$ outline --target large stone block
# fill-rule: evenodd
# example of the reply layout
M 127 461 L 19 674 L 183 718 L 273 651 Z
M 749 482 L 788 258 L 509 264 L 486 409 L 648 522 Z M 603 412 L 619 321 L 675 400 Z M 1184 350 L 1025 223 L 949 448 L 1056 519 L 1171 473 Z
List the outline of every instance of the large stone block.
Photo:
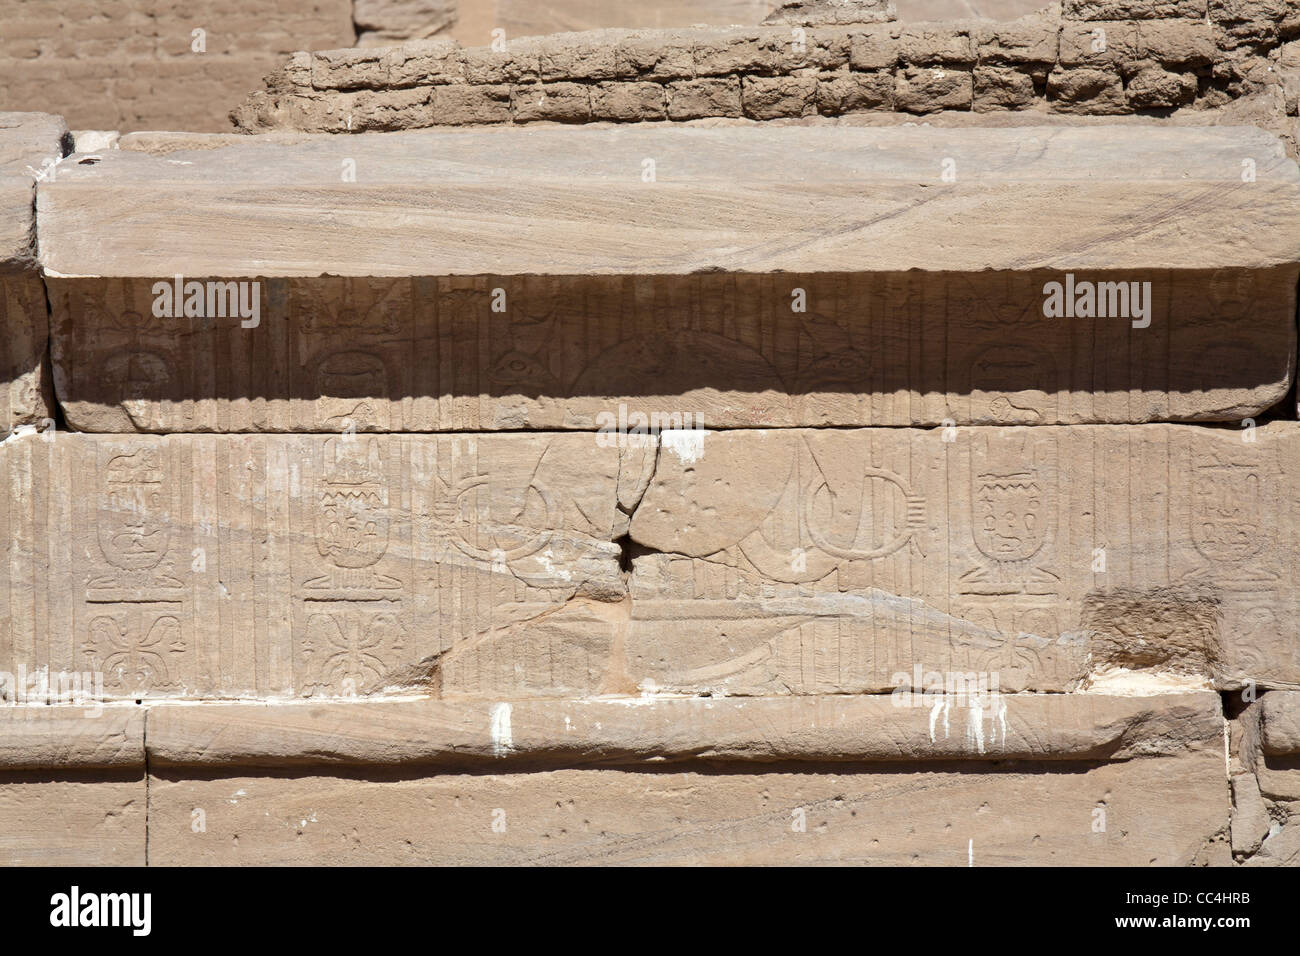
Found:
M 0 676 L 0 865 L 81 866 L 140 866 L 146 862 L 147 783 L 144 738 L 145 715 L 141 707 L 96 704 L 93 684 L 60 685 L 47 670 L 38 669 L 34 673 L 7 671 Z
M 151 863 L 387 862 L 532 863 L 745 863 L 834 862 L 978 865 L 1038 862 L 1189 864 L 1228 820 L 1222 749 L 1222 710 L 1216 694 L 1121 697 L 1096 695 L 934 696 L 908 706 L 888 697 L 791 700 L 641 699 L 457 703 L 421 701 L 195 707 L 160 705 L 150 708 Z M 204 830 L 191 826 L 195 810 L 203 811 Z
M 61 118 L 40 113 L 0 113 L 0 329 L 0 439 L 22 425 L 49 426 L 52 406 L 46 355 L 48 347 L 48 311 L 38 269 L 34 206 L 36 181 L 51 181 L 59 173 L 65 147 L 71 149 L 71 137 Z
M 155 137 L 40 185 L 41 250 L 55 313 L 54 362 L 69 423 L 90 431 L 293 431 L 596 428 L 637 413 L 704 417 L 706 426 L 1010 424 L 1254 418 L 1285 395 L 1293 377 L 1300 232 L 1289 210 L 1300 192 L 1300 175 L 1275 137 L 1238 129 L 1042 129 L 666 128 L 445 132 L 302 139 Z M 258 317 L 243 321 L 206 303 L 184 318 L 185 292 L 157 314 L 175 275 L 203 283 L 243 280 Z M 1110 289 L 1109 305 L 1049 316 L 1047 287 L 1074 281 Z M 1120 292 L 1147 289 L 1141 318 L 1126 316 Z
M 656 690 L 691 693 L 798 694 L 922 690 L 950 673 L 982 675 L 1004 690 L 1069 690 L 1141 678 L 1175 686 L 1300 686 L 1293 566 L 1300 429 L 1276 423 L 1246 430 L 1104 426 L 849 430 L 666 431 L 655 441 L 587 434 L 148 436 L 67 434 L 13 441 L 0 448 L 0 469 L 13 492 L 0 511 L 0 530 L 11 543 L 0 581 L 11 597 L 0 640 L 0 668 L 11 673 L 101 673 L 107 697 L 349 696 L 414 686 L 450 697 L 560 697 Z
M 1288 756 L 1300 755 L 1300 693 L 1286 692 L 1272 692 L 1265 695 L 1261 701 L 1262 713 L 1262 750 L 1265 755 Z
M 982 674 L 1005 690 L 1067 690 L 1124 678 L 1136 672 L 1177 682 L 1294 687 L 1300 680 L 1300 636 L 1293 625 L 1299 592 L 1290 570 L 1300 561 L 1294 533 L 1300 490 L 1300 428 L 1280 422 L 1256 429 L 1205 429 L 1186 426 L 959 428 L 942 430 L 732 431 L 690 436 L 665 432 L 654 476 L 632 519 L 633 563 L 627 667 L 644 689 L 693 693 L 761 694 L 875 692 L 933 682 L 932 674 Z
M 921 775 L 896 767 L 867 772 L 702 772 L 691 770 L 562 770 L 532 773 L 423 776 L 385 770 L 337 778 L 323 772 L 291 777 L 239 774 L 174 776 L 163 770 L 150 780 L 150 861 L 158 865 L 371 864 L 862 864 L 979 866 L 1029 864 L 1108 865 L 1188 865 L 1228 820 L 1222 754 L 1209 749 L 1180 756 L 1074 766 L 1062 773 L 1040 765 L 1002 765 L 990 773 L 970 772 L 979 764 L 934 768 Z M 196 833 L 191 824 L 195 807 L 205 811 L 206 832 Z
M 255 279 L 262 306 L 257 327 L 248 329 L 237 315 L 213 319 L 154 317 L 155 280 L 49 278 L 55 332 L 53 356 L 65 415 L 74 428 L 99 432 L 404 431 L 635 427 L 639 416 L 660 423 L 712 427 L 845 425 L 1036 424 L 1170 420 L 1242 420 L 1281 401 L 1290 386 L 1295 348 L 1295 269 L 1089 272 L 1077 278 L 1124 295 L 1148 282 L 1149 327 L 1122 316 L 1063 318 L 1044 316 L 1044 286 L 1066 280 L 1061 272 L 721 275 L 670 277 L 517 277 L 382 279 Z
M 97 699 L 92 673 L 83 673 L 81 683 L 65 682 L 64 687 L 50 686 L 48 670 L 33 674 L 4 673 L 0 699 L 6 705 L 0 708 L 0 770 L 61 772 L 88 769 L 139 770 L 145 767 L 144 729 L 145 713 L 133 705 L 106 706 Z
M 147 782 L 143 765 L 132 770 L 108 771 L 76 771 L 54 774 L 47 770 L 20 772 L 0 771 L 0 866 L 142 866 L 146 864 Z
M 779 762 L 800 764 L 976 760 L 1101 761 L 1180 755 L 1191 749 L 1221 748 L 1223 714 L 1217 695 L 1208 692 L 1128 698 L 1088 694 L 1001 695 L 984 689 L 947 694 L 744 699 L 643 697 L 590 700 L 441 701 L 411 700 L 201 707 L 162 704 L 149 708 L 149 766 L 211 771 L 222 767 L 300 769 L 419 766 L 462 770 L 479 766 L 510 767 L 617 765 L 700 761 L 744 765 Z
M 446 693 L 536 693 L 538 687 L 589 694 L 621 687 L 608 650 L 626 615 L 618 546 L 654 451 L 599 446 L 591 435 L 393 436 L 94 436 L 64 433 L 19 439 L 0 446 L 0 473 L 11 492 L 0 501 L 0 525 L 10 556 L 0 567 L 0 588 L 8 597 L 8 612 L 0 622 L 0 669 L 11 673 L 100 674 L 109 698 L 345 695 L 428 682 L 436 667 Z

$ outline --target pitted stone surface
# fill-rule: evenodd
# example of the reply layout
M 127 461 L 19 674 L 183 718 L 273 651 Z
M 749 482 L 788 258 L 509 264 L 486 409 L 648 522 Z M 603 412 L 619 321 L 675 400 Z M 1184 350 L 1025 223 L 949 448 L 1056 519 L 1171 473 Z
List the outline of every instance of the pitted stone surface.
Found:
M 48 427 L 52 422 L 48 360 L 48 313 L 38 265 L 35 214 L 35 189 L 37 181 L 52 181 L 61 170 L 60 163 L 70 140 L 66 124 L 58 117 L 40 113 L 0 112 L 0 328 L 0 438 L 23 426 Z

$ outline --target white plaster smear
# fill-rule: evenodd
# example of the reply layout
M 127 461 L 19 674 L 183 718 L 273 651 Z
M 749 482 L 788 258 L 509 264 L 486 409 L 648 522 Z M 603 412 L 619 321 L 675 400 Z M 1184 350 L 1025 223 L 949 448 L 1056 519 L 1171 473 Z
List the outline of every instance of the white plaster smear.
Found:
M 1146 670 L 1137 671 L 1122 667 L 1118 668 L 1106 668 L 1090 673 L 1081 684 L 1078 692 L 1127 697 L 1141 697 L 1194 691 L 1213 690 L 1212 680 L 1204 675 L 1192 675 Z
M 660 441 L 663 448 L 674 453 L 680 461 L 686 464 L 693 464 L 704 456 L 704 439 L 712 432 L 702 429 L 682 429 L 680 430 L 665 430 L 660 433 Z
M 494 755 L 503 755 L 514 749 L 511 725 L 511 704 L 502 702 L 493 705 L 490 714 L 490 733 Z

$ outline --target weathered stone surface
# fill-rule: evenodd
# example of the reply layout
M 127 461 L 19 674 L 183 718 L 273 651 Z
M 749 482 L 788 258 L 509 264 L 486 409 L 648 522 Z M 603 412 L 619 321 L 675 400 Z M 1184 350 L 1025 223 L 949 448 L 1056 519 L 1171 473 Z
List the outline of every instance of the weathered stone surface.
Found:
M 0 329 L 0 439 L 24 425 L 48 425 L 50 421 L 50 385 L 45 360 L 48 343 L 48 312 L 38 270 L 34 206 L 35 182 L 56 177 L 66 147 L 71 149 L 71 136 L 61 118 L 39 113 L 0 113 Z
M 445 692 L 531 693 L 538 684 L 578 693 L 600 692 L 612 637 L 626 615 L 613 612 L 626 595 L 616 544 L 637 497 L 637 452 L 598 446 L 590 435 L 405 436 L 91 437 L 63 432 L 49 440 L 32 436 L 0 445 L 0 471 L 8 488 L 0 518 L 10 557 L 0 568 L 0 588 L 10 599 L 0 632 L 0 670 L 101 673 L 107 697 L 349 695 L 383 687 L 398 673 L 456 647 L 442 669 Z
M 1250 679 L 1263 686 L 1294 687 L 1300 680 L 1300 637 L 1290 624 L 1297 591 L 1289 571 L 1300 560 L 1291 528 L 1300 494 L 1300 429 L 1278 422 L 1249 434 L 1187 426 L 963 429 L 943 431 L 720 431 L 688 441 L 666 432 L 653 479 L 632 518 L 631 538 L 642 551 L 633 561 L 627 667 L 643 688 L 691 693 L 770 694 L 884 691 L 932 672 L 997 675 L 1001 689 L 1066 689 L 1133 669 L 1230 688 Z
M 1279 756 L 1300 755 L 1300 693 L 1270 692 L 1263 697 L 1260 703 L 1262 710 L 1262 749 L 1265 754 Z
M 0 771 L 33 770 L 60 771 L 76 768 L 143 768 L 145 764 L 144 733 L 145 714 L 137 707 L 108 707 L 95 703 L 96 695 L 92 680 L 73 687 L 71 681 L 66 682 L 65 702 L 56 706 L 41 706 L 31 700 L 32 681 L 20 688 L 17 674 L 9 673 L 1 693 L 9 706 L 0 706 Z M 15 700 L 30 706 L 15 706 Z
M 442 700 L 204 707 L 159 705 L 150 709 L 149 754 L 151 767 L 456 766 L 514 761 L 568 766 L 694 760 L 737 762 L 866 762 L 983 760 L 1101 761 L 1179 755 L 1191 749 L 1221 748 L 1222 713 L 1217 695 L 1203 693 L 1146 697 L 1109 697 L 1091 694 L 843 697 L 764 699 L 651 698 L 463 703 Z
M 270 93 L 253 95 L 265 106 L 270 125 L 277 125 L 279 116 L 290 127 L 322 131 L 377 132 L 396 130 L 423 124 L 436 97 L 445 123 L 453 125 L 472 115 L 474 123 L 489 123 L 491 109 L 495 107 L 509 114 L 508 87 L 417 87 L 383 91 L 366 89 L 337 92 L 328 97 L 316 98 Z M 454 91 L 443 95 L 442 90 Z
M 1283 758 L 1266 758 L 1257 771 L 1257 778 L 1262 794 L 1273 801 L 1300 801 L 1300 759 L 1296 759 L 1293 754 Z
M 54 176 L 54 168 L 64 155 L 64 145 L 71 147 L 71 137 L 64 122 L 58 117 L 41 113 L 0 112 L 0 211 L 0 276 L 30 273 L 35 267 L 35 229 L 33 211 L 33 196 L 36 180 Z
M 1069 421 L 1240 420 L 1279 402 L 1289 388 L 1295 352 L 1293 268 L 1254 271 L 1088 273 L 1088 281 L 1152 282 L 1150 326 L 1135 330 L 1126 318 L 1059 319 L 1042 316 L 1043 287 L 1064 275 L 1045 271 L 983 275 L 923 274 L 554 278 L 261 280 L 264 310 L 257 329 L 245 329 L 238 317 L 209 320 L 153 318 L 154 280 L 48 279 L 56 329 L 53 354 L 67 420 L 78 429 L 106 432 L 493 430 L 523 428 L 603 429 L 608 442 L 637 427 L 716 427 L 883 424 L 1050 424 Z M 807 312 L 788 311 L 801 293 Z
M 893 20 L 897 17 L 893 0 L 787 0 L 776 7 L 765 19 L 764 23 L 783 23 L 809 25 L 850 23 L 851 24 Z
M 1002 767 L 990 775 L 935 768 L 921 776 L 900 769 L 863 773 L 703 773 L 688 771 L 565 770 L 526 774 L 476 774 L 415 778 L 380 772 L 359 776 L 154 776 L 151 782 L 150 859 L 155 864 L 377 863 L 542 864 L 731 864 L 852 863 L 973 866 L 1048 863 L 1076 865 L 1186 865 L 1226 823 L 1222 754 L 1209 749 L 1181 756 L 1092 765 L 1079 772 L 1054 773 L 1040 765 Z M 206 833 L 195 833 L 190 824 L 195 807 L 206 810 Z
M 1249 855 L 1257 851 L 1269 831 L 1269 820 L 1266 807 L 1261 796 L 1257 780 L 1253 773 L 1243 773 L 1231 777 L 1231 788 L 1233 803 L 1231 830 L 1231 844 L 1234 854 Z
M 13 493 L 0 518 L 11 551 L 0 582 L 12 598 L 0 641 L 0 669 L 102 674 L 108 697 L 345 696 L 396 687 L 434 687 L 446 697 L 557 697 L 653 690 L 742 694 L 877 692 L 932 684 L 931 673 L 994 674 L 1001 690 L 1067 690 L 1138 671 L 1181 686 L 1300 686 L 1291 607 L 1300 429 L 1278 422 L 1249 433 L 1182 426 L 963 428 L 932 430 L 663 432 L 657 454 L 652 442 L 601 442 L 593 434 L 211 436 L 59 436 L 18 440 L 0 448 L 0 468 Z M 1153 495 L 1142 477 L 1170 475 Z M 627 552 L 614 543 L 631 530 Z
M 457 0 L 459 20 L 452 33 L 465 45 L 489 43 L 492 29 L 502 28 L 508 38 L 537 36 L 565 31 L 622 28 L 654 29 L 687 28 L 702 24 L 723 27 L 734 24 L 756 24 L 773 9 L 774 0 L 655 0 L 654 4 L 639 0 L 548 0 L 544 4 L 533 0 Z
M 0 430 L 0 438 L 23 426 L 51 427 L 53 406 L 46 356 L 48 341 L 48 314 L 44 287 L 37 276 L 0 275 L 0 326 L 4 331 L 0 344 Z
M 66 117 L 72 128 L 137 130 L 180 129 L 214 131 L 229 129 L 228 109 L 295 50 L 328 50 L 353 44 L 352 0 L 278 0 L 273 5 L 257 0 L 138 0 L 108 8 L 77 0 L 11 0 L 4 5 L 0 41 L 0 103 L 3 107 L 45 111 Z
M 55 314 L 54 361 L 69 422 L 93 431 L 275 431 L 404 430 L 597 427 L 624 414 L 705 415 L 705 427 L 866 424 L 1119 422 L 1253 417 L 1282 398 L 1292 382 L 1299 237 L 1290 208 L 1300 177 L 1275 138 L 1250 130 L 1092 130 L 630 129 L 406 134 L 368 139 L 245 142 L 159 139 L 152 154 L 122 149 L 39 189 L 42 253 Z M 196 281 L 260 276 L 261 322 L 154 318 L 155 284 L 179 274 Z M 1046 318 L 1044 286 L 1065 280 L 1066 271 L 1091 281 L 1151 281 L 1151 325 L 1136 329 L 1122 318 Z M 1242 154 L 1252 157 L 1257 181 L 1241 186 Z M 874 157 L 867 182 L 857 166 L 865 149 Z M 324 208 L 337 217 L 329 230 L 314 228 Z M 107 222 L 115 231 L 111 247 L 94 239 Z M 350 167 L 358 181 L 335 182 Z
M 52 774 L 49 770 L 22 772 L 0 771 L 0 866 L 144 866 L 146 859 L 147 782 L 142 767 L 130 770 L 69 770 Z
M 394 41 L 429 37 L 449 30 L 457 21 L 457 0 L 352 0 L 352 17 L 358 33 L 358 46 L 374 46 L 390 44 Z
M 1277 66 L 1277 70 L 1281 78 L 1284 106 L 1287 116 L 1295 116 L 1300 113 L 1300 39 L 1282 47 Z
M 1300 823 L 1290 822 L 1271 834 L 1264 842 L 1258 853 L 1246 863 L 1251 866 L 1286 866 L 1291 867 L 1300 866 Z

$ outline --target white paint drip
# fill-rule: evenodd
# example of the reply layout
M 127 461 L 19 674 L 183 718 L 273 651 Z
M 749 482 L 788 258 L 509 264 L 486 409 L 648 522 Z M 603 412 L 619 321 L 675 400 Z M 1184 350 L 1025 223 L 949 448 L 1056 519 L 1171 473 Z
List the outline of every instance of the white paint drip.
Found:
M 490 720 L 490 733 L 494 755 L 501 756 L 514 749 L 511 725 L 511 707 L 509 703 L 502 702 L 492 705 Z
M 968 841 L 968 866 L 973 868 L 973 838 Z
M 945 697 L 939 696 L 936 699 L 931 711 L 929 721 L 929 735 L 931 743 L 936 743 L 936 721 L 941 711 L 944 719 L 944 734 L 945 740 L 949 734 L 948 708 L 949 704 Z
M 1003 695 L 995 693 L 970 695 L 967 719 L 967 741 L 980 754 L 985 754 L 988 746 L 999 746 L 1005 748 L 1007 729 L 1007 706 Z M 987 738 L 984 724 L 986 703 L 989 707 L 990 734 Z
M 985 745 L 983 721 L 983 708 L 982 703 L 978 696 L 971 697 L 967 717 L 967 730 L 966 735 L 968 743 L 972 744 L 980 754 L 985 754 Z
M 661 431 L 660 436 L 661 446 L 675 454 L 682 463 L 691 465 L 703 457 L 704 439 L 711 432 L 701 429 L 691 429 L 673 430 Z

